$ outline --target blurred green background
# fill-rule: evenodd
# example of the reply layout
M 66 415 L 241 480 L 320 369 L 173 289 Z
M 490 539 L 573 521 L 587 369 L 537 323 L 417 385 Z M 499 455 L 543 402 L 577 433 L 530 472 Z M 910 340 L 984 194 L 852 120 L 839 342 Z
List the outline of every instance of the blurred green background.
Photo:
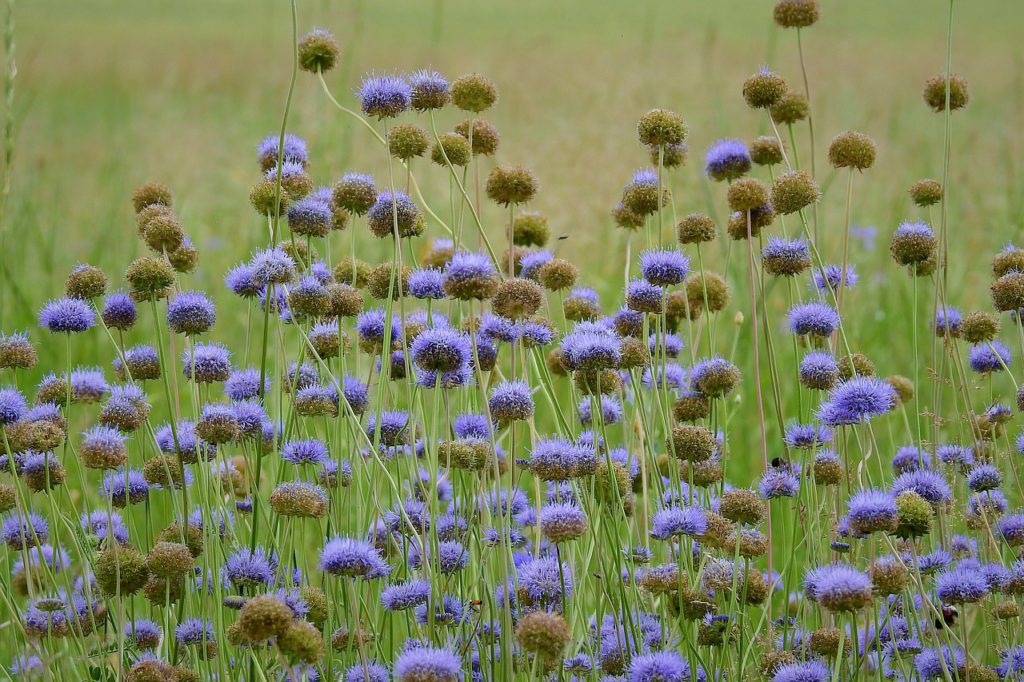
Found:
M 0 330 L 32 328 L 39 305 L 61 291 L 64 274 L 78 261 L 100 265 L 117 281 L 130 259 L 145 251 L 135 234 L 129 193 L 144 181 L 157 180 L 171 186 L 183 224 L 201 251 L 201 265 L 184 286 L 212 290 L 221 304 L 218 337 L 228 341 L 244 313 L 232 311 L 220 281 L 225 271 L 265 242 L 265 226 L 248 204 L 248 190 L 258 176 L 254 146 L 279 127 L 291 68 L 291 8 L 286 1 L 121 2 L 19 2 L 15 8 L 17 51 L 15 163 L 4 235 Z M 724 217 L 724 187 L 708 185 L 701 168 L 707 145 L 722 136 L 749 138 L 770 132 L 765 114 L 747 109 L 739 93 L 742 80 L 765 63 L 800 88 L 795 33 L 774 27 L 770 0 L 640 2 L 423 0 L 324 2 L 298 2 L 299 34 L 319 25 L 337 34 L 344 60 L 327 78 L 342 102 L 354 106 L 353 92 L 364 73 L 433 67 L 451 77 L 477 70 L 499 85 L 500 103 L 485 115 L 503 134 L 497 162 L 527 164 L 540 178 L 541 190 L 532 207 L 549 215 L 560 253 L 582 265 L 583 283 L 598 288 L 607 311 L 618 305 L 625 235 L 614 228 L 609 213 L 634 169 L 650 163 L 634 132 L 638 116 L 653 106 L 682 112 L 690 127 L 691 160 L 673 179 L 678 215 L 699 209 Z M 921 219 L 905 189 L 919 177 L 941 177 L 943 119 L 926 108 L 920 94 L 925 79 L 944 70 L 948 4 L 939 0 L 823 0 L 822 20 L 804 34 L 817 137 L 824 258 L 839 260 L 845 181 L 834 183 L 823 154 L 832 135 L 851 128 L 870 134 L 879 145 L 878 163 L 855 181 L 853 224 L 878 228 L 876 240 L 853 240 L 852 255 L 863 281 L 848 303 L 854 345 L 876 359 L 880 373 L 909 372 L 910 344 L 889 344 L 897 321 L 905 337 L 911 280 L 887 258 L 888 237 L 902 219 Z M 988 255 L 1019 235 L 1024 189 L 1018 178 L 1024 143 L 1024 55 L 1019 41 L 1024 5 L 1010 0 L 956 3 L 953 68 L 970 82 L 971 103 L 953 117 L 950 211 L 952 302 L 966 308 L 987 303 Z M 366 171 L 385 178 L 386 158 L 367 132 L 331 106 L 313 77 L 300 73 L 288 129 L 309 140 L 313 179 L 326 185 L 347 171 Z M 447 207 L 448 174 L 422 161 L 418 175 L 434 207 Z M 108 364 L 109 352 L 78 344 L 75 361 Z M 382 247 L 361 228 L 359 252 L 369 261 L 383 257 Z M 503 211 L 486 204 L 484 218 L 501 248 Z M 728 320 L 743 306 L 746 278 L 740 268 Z M 63 365 L 63 349 L 43 346 L 41 368 Z M 718 243 L 708 257 L 711 268 L 724 268 L 724 246 Z M 785 297 L 779 292 L 770 303 L 780 326 Z M 447 128 L 464 117 L 445 110 L 438 123 Z M 807 165 L 806 127 L 799 127 L 799 153 Z M 347 249 L 348 232 L 333 247 Z M 442 235 L 433 225 L 426 237 Z

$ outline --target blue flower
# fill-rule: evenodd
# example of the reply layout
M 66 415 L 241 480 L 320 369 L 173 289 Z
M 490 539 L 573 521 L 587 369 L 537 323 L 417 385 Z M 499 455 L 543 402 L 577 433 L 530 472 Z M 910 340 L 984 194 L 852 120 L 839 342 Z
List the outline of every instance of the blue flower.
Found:
M 105 299 L 101 314 L 101 318 L 106 326 L 114 329 L 125 330 L 133 326 L 137 319 L 137 312 L 134 302 L 128 294 L 120 291 L 109 294 Z
M 915 492 L 923 498 L 933 504 L 939 504 L 948 500 L 952 494 L 949 486 L 942 474 L 934 471 L 924 470 L 918 470 L 899 475 L 893 482 L 891 486 L 891 491 L 894 496 L 908 490 Z
M 399 654 L 395 662 L 394 673 L 396 682 L 458 682 L 462 679 L 461 660 L 456 654 L 446 649 L 435 648 L 427 646 L 408 649 Z
M 365 579 L 372 579 L 386 576 L 390 571 L 390 567 L 383 559 L 376 548 L 368 542 L 358 539 L 335 537 L 326 543 L 321 554 L 320 568 L 330 574 L 343 577 L 357 577 Z
M 670 651 L 661 651 L 638 655 L 630 663 L 628 675 L 629 682 L 688 682 L 691 678 L 691 668 L 687 660 L 677 653 Z
M 680 252 L 673 250 L 656 250 L 643 252 L 640 259 L 641 269 L 644 279 L 653 284 L 661 286 L 679 284 L 685 280 L 690 270 L 690 259 Z
M 818 417 L 825 424 L 831 427 L 860 423 L 890 411 L 895 407 L 897 400 L 895 389 L 887 382 L 876 377 L 862 377 L 858 376 L 841 384 L 833 391 L 828 400 L 821 404 L 818 411 Z
M 409 275 L 408 282 L 408 292 L 410 296 L 419 299 L 428 299 L 439 300 L 445 298 L 443 283 L 443 272 L 435 268 L 426 268 L 412 271 Z
M 384 608 L 389 611 L 399 611 L 413 608 L 428 601 L 431 591 L 431 585 L 429 581 L 424 579 L 413 579 L 408 582 L 390 585 L 381 592 L 381 602 Z
M 21 392 L 16 387 L 4 387 L 0 389 L 0 426 L 13 424 L 21 419 L 27 409 L 27 401 Z
M 180 292 L 167 302 L 167 318 L 169 328 L 174 332 L 189 335 L 199 334 L 207 331 L 214 325 L 216 318 L 215 307 L 205 293 L 198 291 Z
M 987 373 L 1001 371 L 1011 364 L 1012 357 L 1010 349 L 1001 342 L 996 340 L 986 343 L 972 346 L 969 353 L 969 363 L 972 370 L 979 373 Z
M 412 90 L 407 82 L 400 77 L 392 75 L 374 76 L 365 77 L 356 95 L 361 101 L 362 110 L 366 115 L 376 117 L 380 119 L 396 117 L 411 107 Z
M 842 265 L 825 265 L 824 268 L 815 269 L 812 276 L 816 289 L 820 292 L 832 292 L 838 294 L 840 287 L 853 288 L 857 283 L 859 278 L 853 265 L 847 265 L 844 276 Z
M 685 507 L 671 507 L 657 511 L 652 518 L 652 529 L 649 534 L 654 538 L 665 540 L 678 535 L 683 535 L 695 538 L 704 534 L 708 527 L 706 513 L 699 507 L 693 506 Z
M 323 463 L 329 456 L 327 445 L 319 439 L 291 440 L 282 446 L 281 455 L 283 460 L 295 465 Z
M 746 145 L 743 141 L 736 139 L 724 139 L 716 142 L 710 147 L 706 155 L 705 166 L 705 172 L 712 180 L 719 181 L 737 179 L 749 171 L 751 167 L 751 159 Z
M 264 168 L 276 166 L 279 155 L 282 162 L 290 162 L 305 165 L 308 161 L 308 155 L 306 143 L 302 138 L 287 132 L 284 136 L 284 144 L 279 147 L 281 134 L 272 134 L 265 137 L 257 146 L 258 158 Z
M 38 316 L 40 325 L 55 333 L 76 333 L 85 331 L 95 325 L 95 315 L 91 306 L 82 300 L 66 297 L 60 299 L 52 300 L 45 305 Z
M 857 492 L 851 498 L 848 504 L 849 508 L 848 517 L 851 528 L 858 534 L 866 534 L 874 532 L 895 530 L 898 523 L 898 511 L 894 496 L 879 490 L 870 489 Z
M 823 338 L 829 337 L 838 329 L 840 322 L 839 316 L 831 306 L 818 302 L 794 305 L 788 312 L 789 323 L 792 331 L 799 336 L 810 335 Z
M 950 307 L 945 307 L 937 309 L 934 322 L 934 328 L 937 336 L 950 336 L 954 337 L 959 336 L 962 322 L 962 314 L 958 309 Z

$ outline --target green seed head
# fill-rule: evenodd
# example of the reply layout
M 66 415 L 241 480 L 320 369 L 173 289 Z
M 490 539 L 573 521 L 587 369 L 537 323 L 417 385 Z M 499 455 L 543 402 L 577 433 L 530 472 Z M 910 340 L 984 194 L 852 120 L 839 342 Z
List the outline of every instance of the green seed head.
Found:
M 640 117 L 637 128 L 639 139 L 642 144 L 650 146 L 658 146 L 679 145 L 685 141 L 687 133 L 687 128 L 681 116 L 674 112 L 663 109 L 653 109 Z
M 154 205 L 159 205 L 170 207 L 172 202 L 171 192 L 167 187 L 158 183 L 153 182 L 142 185 L 133 192 L 132 201 L 136 213 L 140 213 L 147 207 Z
M 753 163 L 764 166 L 772 166 L 782 163 L 784 159 L 782 147 L 779 143 L 778 139 L 772 136 L 762 136 L 753 140 L 749 146 L 750 155 Z
M 873 140 L 866 135 L 855 131 L 847 131 L 836 136 L 831 142 L 828 153 L 830 162 L 835 168 L 853 168 L 859 170 L 864 170 L 872 166 L 876 157 L 876 146 Z
M 927 80 L 924 87 L 923 96 L 927 105 L 935 112 L 944 112 L 947 108 L 947 82 L 948 84 L 948 107 L 951 112 L 963 108 L 969 101 L 967 82 L 960 75 L 953 74 L 948 80 L 944 74 L 939 74 Z
M 427 134 L 425 130 L 414 124 L 398 124 L 388 131 L 388 148 L 391 155 L 403 161 L 422 156 L 427 150 L 429 146 Z
M 152 257 L 141 257 L 132 262 L 129 266 L 125 275 L 132 297 L 136 300 L 143 301 L 158 300 L 168 296 L 175 279 L 174 271 L 165 259 Z
M 533 173 L 524 167 L 518 166 L 496 166 L 490 173 L 486 182 L 486 192 L 489 198 L 497 203 L 505 206 L 522 204 L 532 200 L 538 188 L 538 183 Z
M 756 109 L 766 109 L 775 105 L 784 97 L 788 90 L 785 80 L 777 74 L 766 69 L 763 69 L 747 79 L 744 83 L 742 89 L 743 96 L 749 107 Z
M 914 183 L 911 187 L 909 191 L 912 201 L 917 205 L 923 207 L 930 206 L 935 204 L 942 200 L 943 196 L 943 191 L 942 186 L 938 181 L 931 179 L 923 179 Z
M 548 241 L 550 234 L 547 218 L 539 212 L 524 212 L 519 213 L 515 218 L 513 225 L 513 241 L 514 245 L 529 247 L 534 246 L 538 247 L 542 246 Z
M 768 190 L 762 182 L 753 178 L 741 178 L 729 184 L 727 196 L 729 206 L 732 211 L 743 212 L 750 211 L 765 205 L 768 200 Z
M 770 109 L 770 114 L 774 122 L 781 125 L 789 125 L 803 120 L 807 118 L 809 111 L 809 105 L 807 99 L 803 94 L 792 91 L 789 91 L 778 100 Z
M 454 129 L 455 133 L 468 140 L 470 136 L 470 131 L 472 127 L 472 154 L 477 155 L 489 156 L 495 154 L 498 148 L 500 140 L 500 135 L 496 127 L 482 119 L 472 119 L 472 123 L 467 119 L 456 125 Z
M 497 90 L 494 84 L 479 74 L 472 73 L 456 79 L 451 85 L 451 98 L 456 107 L 465 111 L 479 113 L 493 106 L 498 96 Z
M 773 14 L 775 23 L 784 28 L 806 28 L 817 22 L 820 15 L 820 9 L 818 0 L 778 0 L 775 6 Z
M 446 168 L 449 163 L 454 167 L 464 167 L 469 163 L 471 156 L 469 142 L 463 137 L 456 133 L 445 133 L 440 135 L 437 142 L 433 145 L 431 152 L 431 160 L 436 164 Z
M 328 71 L 334 67 L 338 60 L 340 52 L 337 42 L 331 33 L 323 29 L 315 29 L 300 40 L 297 47 L 299 67 L 303 70 L 314 74 Z
M 772 185 L 771 194 L 772 209 L 782 215 L 789 215 L 817 202 L 820 197 L 820 192 L 816 183 L 805 171 L 797 170 L 788 172 L 778 177 Z
M 698 244 L 713 241 L 716 234 L 716 227 L 714 221 L 707 215 L 700 213 L 691 213 L 683 218 L 679 223 L 677 229 L 677 236 L 680 244 Z
M 65 288 L 66 294 L 70 297 L 85 300 L 93 299 L 104 294 L 107 288 L 107 278 L 103 271 L 97 267 L 86 264 L 82 264 L 75 267 L 67 278 Z

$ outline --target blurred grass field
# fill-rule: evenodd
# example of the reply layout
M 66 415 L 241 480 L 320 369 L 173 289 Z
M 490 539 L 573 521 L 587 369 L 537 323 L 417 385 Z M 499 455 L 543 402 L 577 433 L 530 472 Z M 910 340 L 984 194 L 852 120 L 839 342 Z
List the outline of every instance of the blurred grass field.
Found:
M 135 237 L 130 192 L 143 181 L 159 180 L 172 188 L 183 224 L 201 252 L 201 265 L 188 284 L 229 300 L 220 280 L 226 270 L 265 242 L 265 225 L 248 204 L 248 190 L 257 177 L 254 145 L 279 128 L 291 66 L 291 22 L 288 2 L 139 2 L 42 0 L 17 4 L 16 142 L 0 276 L 0 331 L 34 328 L 38 307 L 61 290 L 68 270 L 86 260 L 119 280 L 127 263 L 145 249 Z M 724 190 L 704 180 L 701 161 L 708 144 L 723 136 L 749 138 L 770 132 L 766 116 L 747 110 L 740 95 L 741 80 L 766 63 L 797 87 L 801 81 L 794 34 L 774 27 L 769 0 L 651 2 L 415 0 L 302 1 L 298 5 L 300 34 L 317 25 L 333 30 L 343 47 L 344 62 L 327 76 L 331 87 L 349 105 L 361 75 L 371 71 L 406 71 L 430 65 L 451 77 L 474 70 L 489 76 L 500 89 L 500 104 L 486 115 L 502 132 L 499 162 L 526 164 L 538 174 L 542 189 L 532 207 L 549 215 L 560 253 L 578 263 L 610 312 L 621 291 L 625 235 L 615 229 L 608 213 L 634 169 L 650 163 L 634 132 L 637 117 L 655 106 L 682 112 L 690 127 L 690 161 L 674 178 L 676 212 L 705 211 L 724 217 Z M 866 132 L 879 144 L 879 162 L 855 181 L 853 224 L 878 228 L 873 244 L 854 239 L 851 255 L 862 277 L 845 316 L 856 347 L 874 358 L 881 374 L 909 372 L 910 344 L 890 344 L 891 334 L 908 335 L 911 280 L 888 258 L 888 238 L 901 220 L 922 218 L 905 194 L 912 180 L 941 176 L 943 117 L 929 111 L 920 97 L 923 80 L 944 70 L 948 3 L 937 0 L 824 0 L 822 21 L 804 34 L 824 198 L 820 210 L 825 261 L 839 260 L 845 181 L 833 183 L 823 154 L 832 135 L 851 128 Z M 971 105 L 954 115 L 950 182 L 951 302 L 967 309 L 987 303 L 988 256 L 1020 233 L 1024 194 L 1019 175 L 1024 149 L 1024 53 L 1018 45 L 1024 5 L 1010 0 L 956 3 L 952 66 L 970 82 Z M 288 129 L 309 140 L 314 180 L 326 185 L 348 170 L 386 174 L 386 160 L 367 133 L 334 109 L 309 74 L 300 74 Z M 422 162 L 419 173 L 426 195 L 447 206 L 447 174 Z M 242 326 L 245 312 L 221 304 L 217 338 L 229 339 Z M 75 363 L 108 365 L 109 349 L 77 344 Z M 63 344 L 41 345 L 39 370 L 63 366 Z M 383 247 L 363 231 L 358 238 L 362 258 L 379 261 Z M 501 246 L 503 212 L 485 205 L 485 220 Z M 744 306 L 745 276 L 739 269 L 731 312 Z M 707 265 L 724 268 L 723 245 L 716 244 Z M 806 127 L 800 126 L 798 152 L 807 165 Z M 773 325 L 781 326 L 784 296 L 776 295 Z M 439 124 L 451 126 L 463 117 L 446 110 Z

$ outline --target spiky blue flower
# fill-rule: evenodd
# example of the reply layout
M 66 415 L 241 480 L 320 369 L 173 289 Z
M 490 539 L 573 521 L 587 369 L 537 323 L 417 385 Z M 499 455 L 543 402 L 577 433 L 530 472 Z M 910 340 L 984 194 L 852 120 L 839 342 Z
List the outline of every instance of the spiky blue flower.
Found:
M 655 538 L 665 540 L 677 536 L 683 535 L 695 538 L 704 534 L 708 527 L 707 518 L 704 510 L 697 506 L 687 506 L 685 507 L 670 507 L 657 511 L 652 518 L 650 535 Z
M 1010 349 L 1004 344 L 997 340 L 972 346 L 969 353 L 969 364 L 972 370 L 979 373 L 988 373 L 1002 371 L 1011 364 L 1012 356 Z
M 736 139 L 723 139 L 714 143 L 708 150 L 705 161 L 705 172 L 712 180 L 719 181 L 736 179 L 747 173 L 751 167 L 751 160 L 747 146 L 743 141 Z
M 641 271 L 644 279 L 653 284 L 663 286 L 679 284 L 685 280 L 690 270 L 690 259 L 677 250 L 663 250 L 644 251 L 640 257 Z
M 811 302 L 803 304 L 794 305 L 788 312 L 789 325 L 792 332 L 800 336 L 810 335 L 823 338 L 829 337 L 838 329 L 840 322 L 839 316 L 835 309 L 826 304 L 818 302 Z
M 818 418 L 825 424 L 831 427 L 860 423 L 891 411 L 897 403 L 897 396 L 894 388 L 887 382 L 876 377 L 862 377 L 858 376 L 839 385 L 831 394 L 828 400 L 822 403 L 818 411 Z
M 85 301 L 68 297 L 52 300 L 45 305 L 39 315 L 39 324 L 54 333 L 77 333 L 85 331 L 95 325 L 95 314 L 92 307 Z
M 393 118 L 410 108 L 412 96 L 411 86 L 401 77 L 393 75 L 370 76 L 364 78 L 357 93 L 363 113 L 380 119 Z

